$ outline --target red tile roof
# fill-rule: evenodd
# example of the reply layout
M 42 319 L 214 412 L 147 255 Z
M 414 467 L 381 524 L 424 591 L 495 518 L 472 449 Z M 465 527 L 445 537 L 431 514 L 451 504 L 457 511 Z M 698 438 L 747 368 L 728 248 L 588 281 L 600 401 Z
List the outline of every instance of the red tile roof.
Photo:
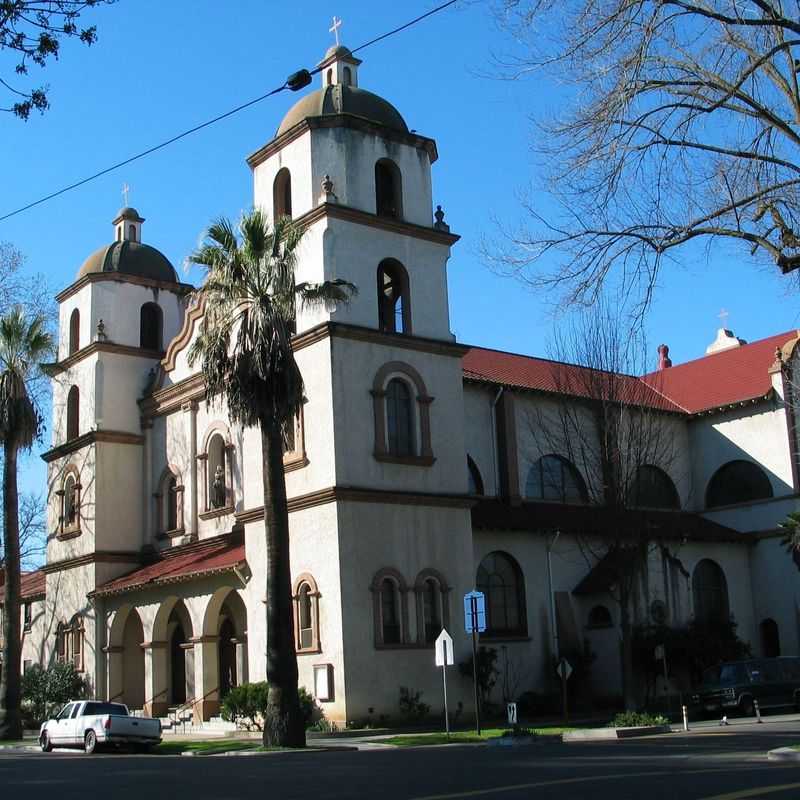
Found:
M 775 359 L 775 349 L 798 337 L 798 330 L 791 330 L 758 341 L 705 356 L 643 377 L 644 382 L 652 383 L 658 380 L 661 391 L 691 414 L 763 397 L 770 393 L 772 386 L 769 370 Z
M 709 355 L 660 371 L 647 374 L 641 378 L 625 375 L 619 376 L 620 384 L 613 388 L 625 401 L 665 410 L 693 414 L 763 397 L 770 393 L 772 385 L 769 370 L 775 359 L 775 350 L 800 335 L 799 331 L 793 330 L 735 348 Z M 584 397 L 597 396 L 596 385 L 607 373 L 561 362 L 475 347 L 471 347 L 462 360 L 464 379 L 515 388 Z
M 585 367 L 552 360 L 475 347 L 471 347 L 462 360 L 464 377 L 469 380 L 517 388 L 582 397 L 597 397 L 599 392 L 604 392 L 603 396 L 618 396 L 625 402 L 682 413 L 682 408 L 660 393 L 655 385 L 645 383 L 635 376 L 613 374 Z
M 191 579 L 230 571 L 245 564 L 245 548 L 240 537 L 233 537 L 228 534 L 196 543 L 167 550 L 159 560 L 106 583 L 96 589 L 95 594 L 101 596 L 117 594 L 148 586 L 185 581 Z
M 21 599 L 27 600 L 44 595 L 46 578 L 43 570 L 38 570 L 21 574 Z M 4 585 L 0 585 L 0 603 L 4 602 L 5 592 Z

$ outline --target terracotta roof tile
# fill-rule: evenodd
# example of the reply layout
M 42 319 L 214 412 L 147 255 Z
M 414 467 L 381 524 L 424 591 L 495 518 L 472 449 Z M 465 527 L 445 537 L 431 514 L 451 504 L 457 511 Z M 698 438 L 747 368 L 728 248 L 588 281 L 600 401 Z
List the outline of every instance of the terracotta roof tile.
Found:
M 46 576 L 43 570 L 38 570 L 21 574 L 21 598 L 25 600 L 45 595 Z M 0 585 L 0 603 L 4 602 L 5 590 L 4 586 Z
M 94 593 L 101 596 L 121 593 L 151 585 L 178 582 L 206 575 L 230 571 L 235 567 L 245 563 L 245 547 L 240 537 L 233 538 L 228 534 L 218 537 L 165 551 L 162 557 L 154 563 L 142 567 L 98 587 Z

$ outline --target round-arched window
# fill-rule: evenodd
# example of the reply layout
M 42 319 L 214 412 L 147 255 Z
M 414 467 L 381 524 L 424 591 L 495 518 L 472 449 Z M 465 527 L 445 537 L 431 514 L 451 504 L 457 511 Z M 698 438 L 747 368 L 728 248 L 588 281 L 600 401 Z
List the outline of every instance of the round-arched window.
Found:
M 597 605 L 590 610 L 588 617 L 587 627 L 592 628 L 607 628 L 612 627 L 612 618 L 609 609 L 605 606 L 601 605 Z
M 723 570 L 716 562 L 710 559 L 703 559 L 696 565 L 692 577 L 692 588 L 695 618 L 699 622 L 705 624 L 724 623 L 730 619 L 729 601 L 727 583 Z
M 558 455 L 552 454 L 541 457 L 531 468 L 526 479 L 525 494 L 527 498 L 564 503 L 587 503 L 588 497 L 585 482 L 575 466 L 569 461 Z
M 403 215 L 402 210 L 402 179 L 400 171 L 397 165 L 389 159 L 380 159 L 375 165 L 376 214 L 380 216 L 401 219 Z
M 386 392 L 387 436 L 388 451 L 390 455 L 399 456 L 409 456 L 414 454 L 414 437 L 413 410 L 411 390 L 408 384 L 403 379 L 395 378 L 389 381 Z
M 401 628 L 399 606 L 399 594 L 398 587 L 392 579 L 387 577 L 382 580 L 380 590 L 381 626 L 383 644 L 399 644 L 401 640 Z
M 487 634 L 491 636 L 518 636 L 527 634 L 527 625 L 524 580 L 521 569 L 515 559 L 505 553 L 497 551 L 489 554 L 482 560 L 477 571 L 476 588 L 484 594 L 486 603 L 487 623 Z
M 468 488 L 469 494 L 476 495 L 484 495 L 484 486 L 480 472 L 473 459 L 469 456 L 467 456 Z
M 140 312 L 140 348 L 156 351 L 162 351 L 163 321 L 163 317 L 161 309 L 157 303 L 149 302 L 142 305 Z
M 660 468 L 650 465 L 641 465 L 637 469 L 631 488 L 630 495 L 632 505 L 636 507 L 666 509 L 680 509 L 680 502 L 677 490 L 671 478 Z
M 773 490 L 768 477 L 762 468 L 750 461 L 742 460 L 734 460 L 720 467 L 712 477 L 708 485 L 706 496 L 706 506 L 710 508 L 762 499 L 767 499 L 773 497 Z

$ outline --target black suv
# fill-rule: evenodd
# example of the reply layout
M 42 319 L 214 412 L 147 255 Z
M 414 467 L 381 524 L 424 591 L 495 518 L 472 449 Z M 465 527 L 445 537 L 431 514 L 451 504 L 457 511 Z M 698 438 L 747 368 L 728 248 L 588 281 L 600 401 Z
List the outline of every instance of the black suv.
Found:
M 754 701 L 758 701 L 760 709 L 765 709 L 791 706 L 800 711 L 800 658 L 790 657 L 777 658 L 755 659 L 724 663 L 704 671 L 702 684 L 693 697 L 694 704 L 709 712 L 723 713 L 737 711 L 746 716 L 754 715 Z

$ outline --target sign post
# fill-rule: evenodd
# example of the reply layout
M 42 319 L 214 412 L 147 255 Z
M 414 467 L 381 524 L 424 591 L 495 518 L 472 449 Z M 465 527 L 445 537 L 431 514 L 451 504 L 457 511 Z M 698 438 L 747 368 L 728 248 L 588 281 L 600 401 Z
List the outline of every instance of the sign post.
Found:
M 442 668 L 444 707 L 446 730 L 448 738 L 450 733 L 447 700 L 446 667 L 453 665 L 454 661 L 453 648 L 453 640 L 446 630 L 447 629 L 443 629 L 435 642 L 435 665 Z
M 557 667 L 557 672 L 561 678 L 562 688 L 562 697 L 563 719 L 566 725 L 569 721 L 568 710 L 567 681 L 573 670 L 567 659 L 562 656 Z
M 465 625 L 465 631 L 472 634 L 473 675 L 476 722 L 476 730 L 479 737 L 481 732 L 480 707 L 480 701 L 477 668 L 477 656 L 478 634 L 486 630 L 486 621 L 485 598 L 483 592 L 473 591 L 464 595 Z

